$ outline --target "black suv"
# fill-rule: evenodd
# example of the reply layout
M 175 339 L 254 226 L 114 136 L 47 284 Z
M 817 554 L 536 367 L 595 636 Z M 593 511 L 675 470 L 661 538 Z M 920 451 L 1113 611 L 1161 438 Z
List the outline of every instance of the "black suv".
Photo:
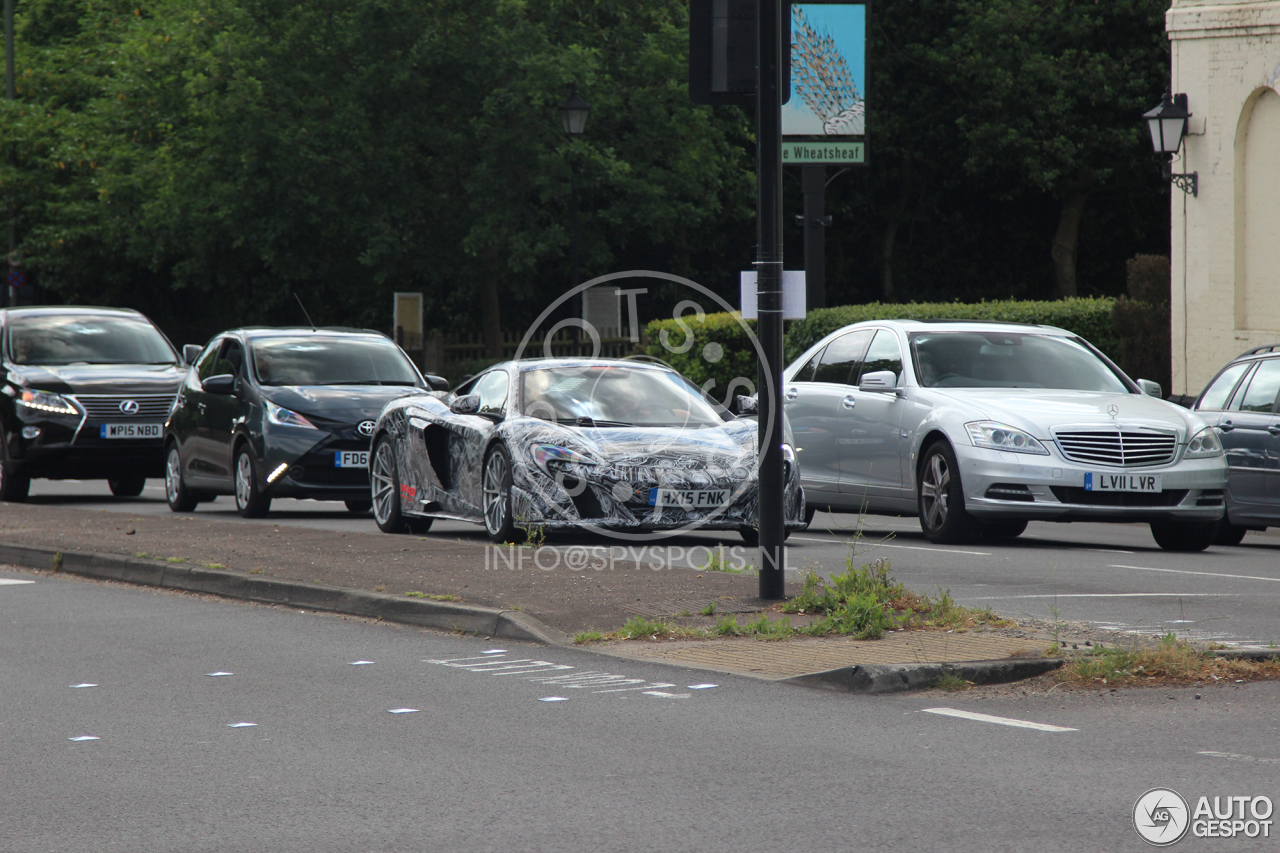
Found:
M 1228 461 L 1228 487 L 1226 493 L 1226 515 L 1220 525 L 1217 542 L 1226 545 L 1238 545 L 1249 530 L 1260 530 L 1280 525 L 1280 344 L 1253 348 L 1234 359 L 1211 381 L 1192 406 L 1202 418 L 1217 430 Z
M 115 496 L 140 495 L 146 478 L 164 475 L 163 426 L 186 370 L 169 339 L 145 316 L 134 310 L 87 307 L 25 307 L 0 310 L 0 446 L 0 501 L 24 501 L 32 478 L 69 479 L 107 479 Z

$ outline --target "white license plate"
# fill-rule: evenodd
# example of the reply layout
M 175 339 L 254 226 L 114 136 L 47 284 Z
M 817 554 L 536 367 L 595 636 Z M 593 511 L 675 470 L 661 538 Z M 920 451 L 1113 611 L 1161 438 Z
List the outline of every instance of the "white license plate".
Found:
M 335 467 L 357 467 L 368 468 L 369 451 L 335 451 Z
M 100 439 L 135 439 L 158 438 L 162 436 L 162 424 L 101 424 L 100 429 Z
M 1160 475 L 1117 473 L 1087 472 L 1084 476 L 1084 487 L 1086 491 L 1158 492 L 1162 491 Z
M 721 506 L 728 500 L 729 490 L 676 490 L 657 488 L 652 488 L 649 492 L 648 505 L 658 507 L 671 507 L 687 509 L 709 509 Z

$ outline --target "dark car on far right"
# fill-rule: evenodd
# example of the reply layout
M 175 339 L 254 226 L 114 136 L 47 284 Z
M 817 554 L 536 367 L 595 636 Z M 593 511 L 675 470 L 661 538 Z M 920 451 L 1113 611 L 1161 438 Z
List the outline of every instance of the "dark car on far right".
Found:
M 1219 528 L 1217 544 L 1238 545 L 1249 530 L 1261 530 L 1280 525 L 1280 344 L 1252 348 L 1228 363 L 1208 385 L 1192 407 L 1202 418 L 1217 430 L 1228 461 L 1228 486 L 1226 492 L 1226 514 Z

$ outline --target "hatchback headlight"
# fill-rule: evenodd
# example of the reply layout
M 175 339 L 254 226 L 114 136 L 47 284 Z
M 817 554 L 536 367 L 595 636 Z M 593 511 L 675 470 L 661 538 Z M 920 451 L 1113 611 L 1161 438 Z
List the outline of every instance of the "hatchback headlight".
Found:
M 72 403 L 60 395 L 44 391 L 22 390 L 17 398 L 16 402 L 30 409 L 55 414 L 79 416 L 80 412 Z
M 1185 458 L 1209 458 L 1222 456 L 1224 452 L 1222 444 L 1213 427 L 1206 427 L 1198 432 L 1188 443 Z
M 1002 451 L 1040 455 L 1049 455 L 1049 451 L 1035 438 L 1023 431 L 998 422 L 987 421 L 965 424 L 973 446 Z
M 267 401 L 266 408 L 268 419 L 271 423 L 312 429 L 318 429 L 305 416 Z

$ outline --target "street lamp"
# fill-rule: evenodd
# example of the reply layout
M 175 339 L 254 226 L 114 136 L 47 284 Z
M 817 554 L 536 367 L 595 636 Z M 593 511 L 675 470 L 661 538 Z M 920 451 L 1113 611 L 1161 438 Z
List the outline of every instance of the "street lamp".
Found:
M 584 133 L 590 106 L 579 94 L 576 83 L 573 83 L 570 95 L 560 106 L 563 129 L 566 135 L 571 139 Z M 577 177 L 577 160 L 571 151 L 570 155 L 571 175 L 572 264 L 572 275 L 571 288 L 577 288 L 580 279 L 578 209 L 576 189 Z M 579 353 L 581 326 L 576 324 L 572 328 L 572 355 L 576 357 Z M 583 294 L 579 292 L 573 297 L 572 302 L 578 320 L 584 320 L 583 301 Z
M 1198 173 L 1173 174 L 1171 162 L 1181 146 L 1187 127 L 1187 122 L 1191 114 L 1187 108 L 1188 100 L 1186 94 L 1172 95 L 1168 88 L 1163 96 L 1161 104 L 1144 114 L 1143 118 L 1147 123 L 1155 153 L 1163 160 L 1164 178 L 1184 191 L 1198 197 Z

